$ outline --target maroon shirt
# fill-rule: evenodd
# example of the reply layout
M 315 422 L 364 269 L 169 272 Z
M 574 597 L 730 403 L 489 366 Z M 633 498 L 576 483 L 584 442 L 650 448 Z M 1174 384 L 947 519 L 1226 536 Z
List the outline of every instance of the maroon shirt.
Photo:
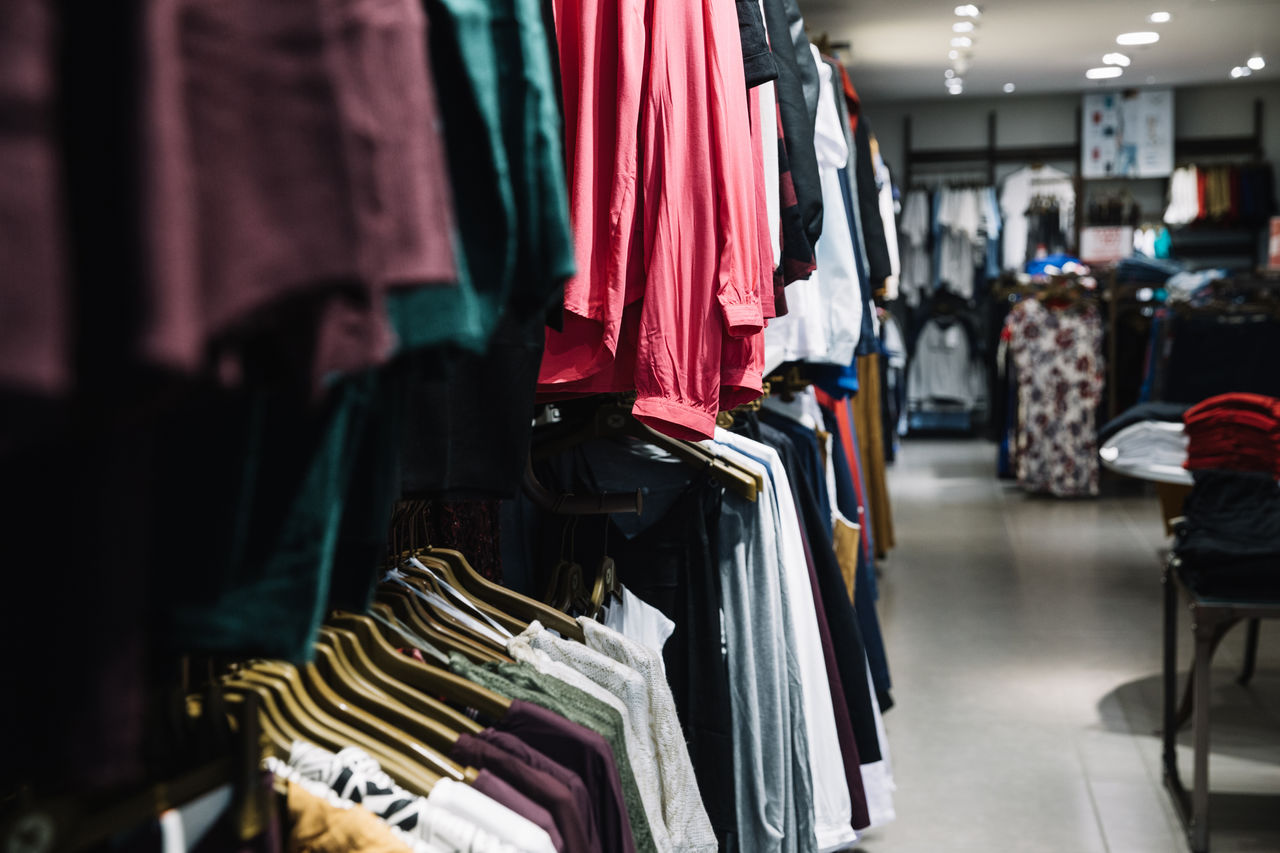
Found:
M 603 844 L 602 849 L 637 853 L 622 789 L 621 777 L 609 745 L 601 735 L 545 709 L 521 700 L 513 700 L 510 710 L 496 723 L 495 728 L 513 735 L 579 775 L 588 790 L 594 794 L 595 816 Z
M 463 734 L 451 750 L 448 756 L 462 764 L 491 772 L 534 803 L 548 812 L 562 838 L 564 853 L 596 853 L 600 847 L 589 844 L 583 818 L 567 787 L 551 775 L 531 767 L 497 746 L 468 734 Z
M 566 853 L 564 841 L 553 819 L 548 811 L 518 791 L 509 784 L 488 770 L 480 770 L 472 788 L 520 815 L 546 831 L 558 853 Z

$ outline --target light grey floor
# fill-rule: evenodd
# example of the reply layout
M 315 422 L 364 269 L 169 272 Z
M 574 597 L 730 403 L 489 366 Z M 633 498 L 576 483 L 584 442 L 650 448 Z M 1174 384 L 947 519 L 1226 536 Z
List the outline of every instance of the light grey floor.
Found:
M 1029 496 L 995 477 L 994 446 L 982 441 L 917 440 L 906 443 L 889 479 L 899 545 L 883 563 L 880 608 L 897 704 L 886 716 L 896 782 L 896 823 L 864 834 L 860 849 L 873 853 L 1066 853 L 1174 853 L 1187 848 L 1161 781 L 1157 725 L 1160 713 L 1161 597 L 1157 549 L 1166 545 L 1154 495 L 1064 501 Z M 1228 637 L 1216 658 L 1214 691 L 1212 851 L 1280 851 L 1280 622 L 1263 623 L 1257 676 L 1247 690 L 1234 684 L 1243 646 L 1243 628 Z M 1188 660 L 1189 632 L 1184 617 L 1181 649 Z M 1190 751 L 1184 745 L 1180 760 L 1189 781 Z

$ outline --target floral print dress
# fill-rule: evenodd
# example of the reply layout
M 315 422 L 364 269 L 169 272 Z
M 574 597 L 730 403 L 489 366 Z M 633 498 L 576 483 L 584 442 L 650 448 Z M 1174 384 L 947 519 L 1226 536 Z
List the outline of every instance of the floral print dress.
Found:
M 1027 491 L 1062 496 L 1097 496 L 1099 476 L 1095 414 L 1103 388 L 1102 329 L 1098 307 L 1090 302 L 1063 308 L 1049 308 L 1038 299 L 1026 299 L 1015 306 L 1005 321 L 1018 382 L 1018 422 L 1016 448 L 1016 474 L 1019 485 Z

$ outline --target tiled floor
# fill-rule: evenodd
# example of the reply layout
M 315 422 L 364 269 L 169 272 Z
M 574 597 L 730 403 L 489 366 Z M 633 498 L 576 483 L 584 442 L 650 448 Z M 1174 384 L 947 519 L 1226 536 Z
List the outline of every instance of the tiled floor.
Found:
M 868 853 L 1104 853 L 1176 853 L 1187 848 L 1161 780 L 1157 728 L 1160 711 L 1161 595 L 1157 549 L 1165 545 L 1155 497 L 1140 495 L 1071 501 L 1029 497 L 994 476 L 994 447 L 984 441 L 908 441 L 889 478 L 899 545 L 884 563 L 880 608 L 898 705 L 886 716 L 897 786 L 897 822 L 864 835 L 860 848 Z M 1280 622 L 1263 623 L 1257 676 L 1247 690 L 1234 684 L 1243 642 L 1243 629 L 1228 637 L 1216 658 L 1212 761 L 1213 851 L 1280 851 Z M 1189 631 L 1183 618 L 1182 658 L 1188 659 Z M 1184 746 L 1180 760 L 1189 781 L 1190 751 Z

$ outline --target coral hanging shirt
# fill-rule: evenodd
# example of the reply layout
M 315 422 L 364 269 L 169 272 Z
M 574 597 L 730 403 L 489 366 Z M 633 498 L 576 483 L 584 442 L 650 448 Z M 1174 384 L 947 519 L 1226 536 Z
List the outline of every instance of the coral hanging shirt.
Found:
M 772 276 L 762 265 L 756 169 L 736 14 L 732 4 L 657 0 L 636 18 L 637 6 L 622 3 L 617 32 L 568 25 L 588 16 L 573 0 L 560 0 L 557 20 L 567 115 L 580 119 L 568 129 L 573 221 L 580 273 L 566 288 L 564 332 L 549 331 L 538 387 L 542 398 L 635 389 L 634 415 L 657 429 L 682 439 L 712 436 L 720 400 L 724 340 L 759 335 L 764 323 L 760 289 Z M 759 375 L 750 373 L 751 347 L 729 356 L 742 362 L 726 371 L 759 393 Z M 617 93 L 605 81 L 598 88 L 586 78 L 612 67 L 617 59 Z M 639 93 L 638 125 L 634 141 L 625 130 L 632 93 Z M 596 105 L 615 117 L 616 134 L 601 128 Z M 589 132 L 582 130 L 582 117 L 591 115 L 598 124 Z M 637 180 L 623 167 L 632 165 L 628 154 L 636 154 Z M 608 184 L 608 217 L 601 213 Z

